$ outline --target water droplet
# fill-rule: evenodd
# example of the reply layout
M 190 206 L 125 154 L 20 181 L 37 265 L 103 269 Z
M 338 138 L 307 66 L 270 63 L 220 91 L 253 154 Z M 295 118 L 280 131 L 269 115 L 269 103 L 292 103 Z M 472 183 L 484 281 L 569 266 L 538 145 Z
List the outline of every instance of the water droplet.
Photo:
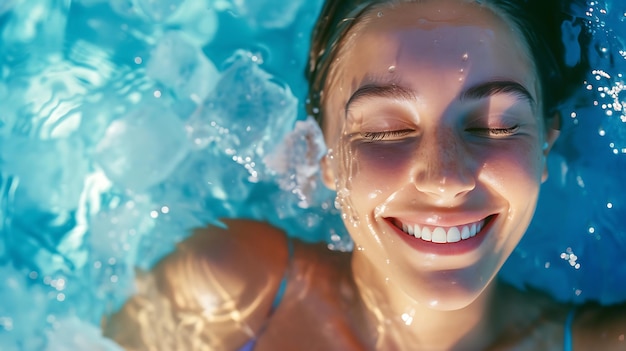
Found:
M 383 18 L 383 14 L 384 15 L 382 11 L 380 11 L 377 13 L 377 17 L 381 18 L 382 16 Z
M 391 73 L 395 72 L 396 68 L 396 66 L 395 65 L 391 65 L 390 67 L 389 65 L 388 72 Z
M 405 324 L 406 325 L 408 326 L 412 324 L 413 320 L 413 317 L 406 313 L 403 313 L 401 317 Z
M 462 60 L 465 61 L 467 61 L 469 57 L 468 53 L 464 53 L 462 56 Z

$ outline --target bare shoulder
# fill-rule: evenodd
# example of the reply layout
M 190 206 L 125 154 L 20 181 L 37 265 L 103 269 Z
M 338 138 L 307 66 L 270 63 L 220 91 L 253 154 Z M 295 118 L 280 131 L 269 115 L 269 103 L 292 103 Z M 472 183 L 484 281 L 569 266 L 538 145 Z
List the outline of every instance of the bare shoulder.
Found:
M 209 349 L 220 350 L 232 350 L 242 345 L 259 331 L 266 321 L 274 297 L 286 268 L 288 259 L 287 239 L 284 233 L 268 224 L 246 220 L 225 220 L 226 228 L 210 227 L 197 230 L 188 238 L 177 245 L 176 250 L 161 261 L 150 271 L 138 276 L 138 293 L 130 299 L 122 309 L 108 320 L 104 328 L 105 334 L 116 340 L 127 349 L 143 349 L 166 350 L 176 349 L 195 350 Z
M 607 350 L 626 350 L 626 302 L 621 304 L 609 305 L 605 306 L 596 304 L 589 304 L 579 307 L 576 311 L 576 317 L 573 326 L 574 349 L 584 350 L 588 349 Z
M 297 350 L 301 349 L 322 350 L 366 350 L 373 333 L 366 327 L 363 307 L 351 271 L 351 253 L 332 251 L 324 244 L 307 244 L 296 241 L 295 252 L 291 266 L 285 295 L 279 307 L 275 312 L 269 324 L 255 346 L 255 350 Z
M 564 336 L 564 328 L 569 309 L 568 305 L 557 302 L 545 293 L 528 287 L 522 291 L 503 282 L 498 282 L 494 308 L 495 316 L 493 327 L 497 332 L 497 337 L 488 351 L 503 350 L 563 350 Z
M 507 335 L 514 342 L 504 343 L 507 347 L 495 348 L 493 349 L 525 349 L 521 345 L 531 345 L 528 349 L 562 349 L 568 337 L 567 333 L 568 317 L 573 318 L 571 322 L 571 339 L 573 350 L 626 350 L 626 303 L 605 306 L 593 303 L 589 303 L 579 306 L 557 302 L 549 296 L 538 291 L 516 291 L 512 288 L 508 288 L 506 313 L 507 319 L 515 322 L 508 324 L 515 326 L 517 333 Z M 517 316 L 519 321 L 514 321 Z
M 192 306 L 201 308 L 197 297 L 211 295 L 216 302 L 229 301 L 241 306 L 256 303 L 261 308 L 266 307 L 261 299 L 271 296 L 276 289 L 286 267 L 288 258 L 286 237 L 282 231 L 265 223 L 246 220 L 226 220 L 226 228 L 210 227 L 196 230 L 193 235 L 178 245 L 176 250 L 155 267 L 154 272 L 159 290 L 171 296 L 176 308 L 187 309 Z

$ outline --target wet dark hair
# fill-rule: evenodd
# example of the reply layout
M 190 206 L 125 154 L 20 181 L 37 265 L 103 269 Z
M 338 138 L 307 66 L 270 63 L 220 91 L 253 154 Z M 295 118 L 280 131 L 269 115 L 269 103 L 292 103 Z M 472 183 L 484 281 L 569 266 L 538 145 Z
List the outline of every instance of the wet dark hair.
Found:
M 565 46 L 562 40 L 562 25 L 565 20 L 573 21 L 575 25 L 584 26 L 582 19 L 576 18 L 569 14 L 571 8 L 584 5 L 584 0 L 474 0 L 479 4 L 483 3 L 494 9 L 508 21 L 516 25 L 523 36 L 529 49 L 540 80 L 543 109 L 542 113 L 546 123 L 556 115 L 562 103 L 570 97 L 583 81 L 589 65 L 585 56 L 581 57 L 576 65 L 570 67 L 565 64 Z M 399 1 L 395 0 L 326 0 L 313 31 L 308 63 L 305 73 L 309 83 L 309 92 L 307 100 L 307 112 L 323 126 L 322 95 L 331 65 L 334 60 L 346 34 L 368 11 L 377 6 L 402 2 L 417 2 L 409 0 Z M 587 30 L 582 30 L 578 38 L 580 47 L 586 47 L 590 40 Z

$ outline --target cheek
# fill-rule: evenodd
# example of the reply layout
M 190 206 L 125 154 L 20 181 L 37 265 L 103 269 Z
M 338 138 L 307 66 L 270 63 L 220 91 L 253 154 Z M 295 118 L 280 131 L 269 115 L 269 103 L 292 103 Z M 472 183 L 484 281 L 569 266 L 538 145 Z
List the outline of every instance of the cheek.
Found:
M 478 176 L 484 182 L 488 183 L 491 188 L 506 196 L 510 202 L 520 202 L 528 203 L 532 195 L 538 192 L 541 182 L 543 167 L 542 155 L 538 147 L 530 143 L 511 143 L 510 145 L 502 144 L 502 145 L 492 148 L 481 161 L 481 169 Z
M 349 178 L 351 182 L 350 187 L 353 192 L 353 197 L 362 197 L 366 196 L 371 199 L 395 190 L 399 186 L 405 181 L 409 181 L 407 175 L 414 157 L 414 153 L 416 146 L 413 141 L 404 140 L 390 143 L 372 142 L 353 142 L 348 144 L 345 157 L 346 163 L 350 167 L 352 171 Z

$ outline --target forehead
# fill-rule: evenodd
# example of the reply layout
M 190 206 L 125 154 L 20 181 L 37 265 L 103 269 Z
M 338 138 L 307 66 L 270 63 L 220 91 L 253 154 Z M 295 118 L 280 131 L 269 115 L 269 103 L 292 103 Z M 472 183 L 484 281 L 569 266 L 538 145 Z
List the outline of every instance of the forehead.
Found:
M 336 107 L 346 103 L 345 99 L 361 85 L 380 78 L 395 80 L 411 80 L 418 82 L 440 83 L 446 78 L 454 79 L 461 71 L 466 84 L 477 84 L 482 80 L 505 79 L 516 81 L 525 86 L 537 97 L 539 88 L 529 49 L 521 32 L 503 16 L 490 8 L 463 0 L 440 0 L 411 3 L 401 3 L 376 7 L 363 16 L 351 29 L 337 52 L 337 59 L 331 68 L 326 86 L 328 95 L 326 109 L 334 99 Z
M 418 62 L 443 59 L 443 63 L 457 60 L 460 53 L 463 59 L 469 59 L 466 54 L 498 61 L 505 61 L 513 57 L 534 69 L 530 51 L 520 30 L 502 15 L 489 7 L 462 0 L 441 0 L 437 1 L 407 2 L 381 6 L 372 9 L 351 29 L 343 46 L 339 50 L 337 57 L 370 60 L 396 59 L 402 54 Z M 428 56 L 438 53 L 440 57 Z

